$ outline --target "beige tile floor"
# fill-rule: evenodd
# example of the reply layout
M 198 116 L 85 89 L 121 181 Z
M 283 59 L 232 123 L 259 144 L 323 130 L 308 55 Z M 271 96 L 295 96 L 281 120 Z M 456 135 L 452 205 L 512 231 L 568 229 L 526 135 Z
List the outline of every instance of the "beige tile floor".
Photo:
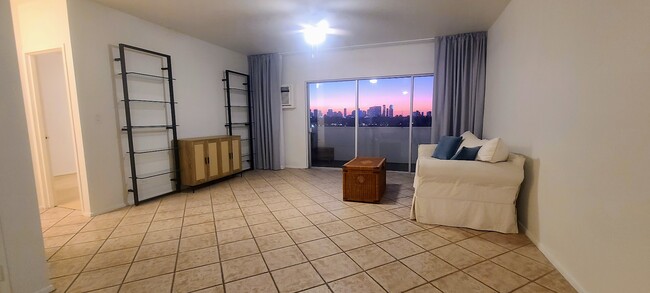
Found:
M 82 216 L 79 212 L 63 208 L 53 208 L 41 214 L 46 253 L 50 277 L 58 292 L 261 292 L 497 292 L 576 292 L 525 235 L 509 235 L 474 230 L 422 224 L 408 220 L 413 190 L 411 186 L 413 175 L 404 173 L 387 173 L 388 189 L 381 204 L 342 202 L 340 171 L 319 169 L 305 170 L 290 169 L 281 171 L 257 171 L 200 189 L 193 193 L 180 193 L 91 218 Z

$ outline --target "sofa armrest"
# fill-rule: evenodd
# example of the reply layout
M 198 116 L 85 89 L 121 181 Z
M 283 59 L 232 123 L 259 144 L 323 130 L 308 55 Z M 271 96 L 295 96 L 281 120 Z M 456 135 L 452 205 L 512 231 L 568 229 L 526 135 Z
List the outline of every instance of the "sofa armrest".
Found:
M 418 158 L 421 157 L 430 157 L 434 154 L 433 153 L 437 146 L 437 144 L 419 144 L 418 149 Z
M 508 162 L 520 168 L 523 168 L 525 163 L 526 158 L 523 155 L 514 153 L 510 153 L 507 162 Z

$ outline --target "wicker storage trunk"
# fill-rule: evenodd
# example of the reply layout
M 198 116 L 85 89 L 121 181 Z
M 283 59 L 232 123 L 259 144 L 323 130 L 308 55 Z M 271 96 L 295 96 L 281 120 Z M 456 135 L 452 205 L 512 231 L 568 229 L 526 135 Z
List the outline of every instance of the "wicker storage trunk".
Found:
M 386 187 L 386 177 L 385 158 L 363 157 L 358 157 L 346 163 L 343 167 L 343 200 L 349 201 L 372 202 L 380 202 Z

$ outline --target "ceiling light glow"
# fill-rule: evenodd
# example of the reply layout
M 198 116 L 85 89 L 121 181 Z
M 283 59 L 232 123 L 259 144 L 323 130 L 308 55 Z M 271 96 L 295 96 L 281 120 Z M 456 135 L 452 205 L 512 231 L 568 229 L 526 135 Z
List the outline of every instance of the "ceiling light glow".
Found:
M 372 84 L 377 84 L 378 80 L 376 79 L 372 79 L 368 81 Z
M 330 28 L 329 29 L 329 24 L 326 20 L 322 20 L 315 25 L 305 25 L 303 31 L 305 41 L 310 45 L 315 46 L 322 44 L 325 40 L 328 32 Z
M 406 91 L 402 91 L 403 96 L 404 95 L 406 95 L 410 92 Z

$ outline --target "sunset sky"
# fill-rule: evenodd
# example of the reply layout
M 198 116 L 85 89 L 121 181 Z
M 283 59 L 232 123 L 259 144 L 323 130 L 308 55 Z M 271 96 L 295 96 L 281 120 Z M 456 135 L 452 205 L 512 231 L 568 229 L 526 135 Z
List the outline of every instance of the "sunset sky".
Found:
M 369 107 L 386 105 L 387 110 L 391 103 L 394 107 L 394 116 L 402 115 L 405 116 L 409 115 L 410 101 L 410 78 L 387 78 L 383 79 L 378 79 L 376 83 L 372 83 L 368 80 L 359 80 L 359 106 L 361 110 L 366 111 Z M 323 113 L 332 108 L 334 112 L 342 111 L 346 107 L 349 116 L 355 107 L 355 81 L 340 81 L 336 82 L 313 83 L 309 84 L 310 110 L 317 109 Z M 415 77 L 413 112 L 418 111 L 425 113 L 432 110 L 433 82 L 433 76 Z

